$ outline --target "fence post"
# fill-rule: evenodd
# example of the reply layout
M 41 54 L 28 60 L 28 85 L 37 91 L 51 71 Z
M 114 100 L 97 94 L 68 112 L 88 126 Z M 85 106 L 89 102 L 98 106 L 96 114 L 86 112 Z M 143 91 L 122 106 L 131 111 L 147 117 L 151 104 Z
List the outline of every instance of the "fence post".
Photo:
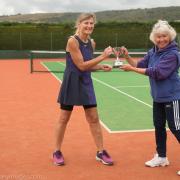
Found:
M 50 49 L 52 52 L 53 48 L 53 35 L 51 31 L 50 35 L 50 39 L 51 37 L 50 42 Z
M 19 44 L 20 48 L 19 46 L 20 50 L 22 50 L 22 35 L 20 31 L 19 38 Z

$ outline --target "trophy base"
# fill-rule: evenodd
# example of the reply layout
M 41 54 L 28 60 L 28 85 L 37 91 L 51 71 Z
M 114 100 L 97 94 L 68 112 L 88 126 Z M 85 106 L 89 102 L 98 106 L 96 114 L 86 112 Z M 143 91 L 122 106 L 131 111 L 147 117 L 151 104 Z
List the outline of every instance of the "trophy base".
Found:
M 116 60 L 113 65 L 113 68 L 118 68 L 122 66 L 123 64 L 123 62 L 119 60 Z
M 123 65 L 113 65 L 113 68 L 119 68 Z

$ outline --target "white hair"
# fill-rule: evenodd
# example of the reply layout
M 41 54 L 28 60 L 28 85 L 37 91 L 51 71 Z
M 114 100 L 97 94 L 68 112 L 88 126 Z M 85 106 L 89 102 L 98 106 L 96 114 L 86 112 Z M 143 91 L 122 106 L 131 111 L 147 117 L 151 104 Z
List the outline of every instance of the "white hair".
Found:
M 176 37 L 176 32 L 174 28 L 170 25 L 169 24 L 167 21 L 163 20 L 157 20 L 159 21 L 155 24 L 154 25 L 150 34 L 149 38 L 155 45 L 155 37 L 157 34 L 166 33 L 169 35 L 170 39 L 170 41 L 173 41 Z

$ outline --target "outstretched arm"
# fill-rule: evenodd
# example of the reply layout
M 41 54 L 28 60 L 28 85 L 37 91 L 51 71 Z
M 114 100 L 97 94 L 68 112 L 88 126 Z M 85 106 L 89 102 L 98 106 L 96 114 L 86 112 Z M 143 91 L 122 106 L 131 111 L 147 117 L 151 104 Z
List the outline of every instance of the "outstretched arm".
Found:
M 90 70 L 94 70 L 94 71 L 98 70 L 102 70 L 108 72 L 106 71 L 111 71 L 112 70 L 112 66 L 108 64 L 99 64 L 95 66 Z
M 112 49 L 111 47 L 107 47 L 103 52 L 103 53 L 95 58 L 88 61 L 84 61 L 83 57 L 79 48 L 79 45 L 76 39 L 72 37 L 72 38 L 69 39 L 67 45 L 67 51 L 69 51 L 71 55 L 72 59 L 74 63 L 81 71 L 85 71 L 90 70 L 99 63 L 105 59 L 112 53 Z
M 129 64 L 126 64 L 120 67 L 120 69 L 123 69 L 125 71 L 133 71 L 137 73 L 145 75 L 146 69 L 147 68 L 140 68 L 134 67 Z

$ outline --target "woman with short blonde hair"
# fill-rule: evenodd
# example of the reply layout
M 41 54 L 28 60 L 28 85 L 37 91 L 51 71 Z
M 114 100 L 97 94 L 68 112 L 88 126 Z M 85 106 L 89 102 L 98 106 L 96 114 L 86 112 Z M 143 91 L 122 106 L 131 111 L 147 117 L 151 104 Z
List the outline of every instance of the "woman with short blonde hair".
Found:
M 74 35 L 69 38 L 67 43 L 66 50 L 66 67 L 58 98 L 58 103 L 59 101 L 61 111 L 56 133 L 56 145 L 55 150 L 53 154 L 53 158 L 54 164 L 59 165 L 64 165 L 64 158 L 61 150 L 61 146 L 64 136 L 67 124 L 71 116 L 72 111 L 74 106 L 83 106 L 87 122 L 88 122 L 93 138 L 97 148 L 96 159 L 106 165 L 112 165 L 113 161 L 110 156 L 104 148 L 103 141 L 103 137 L 97 109 L 97 105 L 96 98 L 94 90 L 93 83 L 91 76 L 91 71 L 98 70 L 111 71 L 112 67 L 109 65 L 99 63 L 107 58 L 112 52 L 112 48 L 108 47 L 104 50 L 102 54 L 94 58 L 93 53 L 95 47 L 95 43 L 90 39 L 90 35 L 92 34 L 96 20 L 94 13 L 82 13 L 78 18 L 76 22 L 76 31 Z M 81 150 L 84 151 L 84 149 Z

